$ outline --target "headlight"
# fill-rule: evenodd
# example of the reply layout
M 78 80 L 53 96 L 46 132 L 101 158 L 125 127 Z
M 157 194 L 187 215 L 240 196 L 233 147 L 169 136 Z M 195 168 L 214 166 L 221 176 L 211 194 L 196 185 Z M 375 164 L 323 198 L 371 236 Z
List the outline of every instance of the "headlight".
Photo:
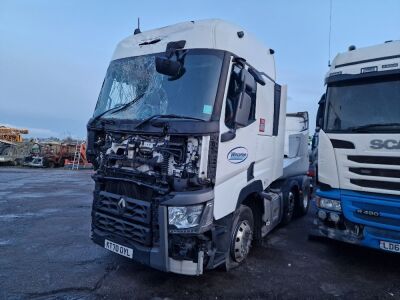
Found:
M 178 229 L 184 229 L 196 227 L 198 226 L 203 227 L 210 225 L 212 223 L 213 213 L 213 202 L 209 202 L 206 204 L 178 207 L 168 207 L 168 219 L 169 225 L 173 225 Z
M 194 205 L 196 206 L 178 207 L 168 207 L 168 213 L 169 225 L 173 225 L 180 229 L 186 228 L 190 228 L 200 225 L 200 219 L 203 209 L 203 205 Z
M 317 197 L 317 205 L 318 207 L 330 210 L 338 211 L 342 211 L 341 204 L 342 203 L 338 200 L 330 199 L 325 198 Z

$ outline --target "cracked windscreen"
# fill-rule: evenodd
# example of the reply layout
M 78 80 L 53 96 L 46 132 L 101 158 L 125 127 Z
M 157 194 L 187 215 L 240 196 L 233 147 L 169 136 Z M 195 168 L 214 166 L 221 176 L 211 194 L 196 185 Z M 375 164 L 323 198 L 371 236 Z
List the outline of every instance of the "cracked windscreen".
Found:
M 185 73 L 177 79 L 156 72 L 155 58 L 163 54 L 154 54 L 127 58 L 115 60 L 110 63 L 99 97 L 94 113 L 94 117 L 102 115 L 101 118 L 115 118 L 120 119 L 143 120 L 155 115 L 178 115 L 202 119 L 208 122 L 212 114 L 222 67 L 223 57 L 223 51 L 203 49 L 186 50 L 184 65 Z

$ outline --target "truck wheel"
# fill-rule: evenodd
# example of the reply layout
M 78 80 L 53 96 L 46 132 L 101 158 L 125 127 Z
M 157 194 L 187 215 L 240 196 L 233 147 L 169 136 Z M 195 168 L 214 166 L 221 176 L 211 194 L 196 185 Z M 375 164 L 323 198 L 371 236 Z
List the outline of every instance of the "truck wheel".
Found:
M 252 212 L 250 208 L 242 204 L 237 211 L 234 218 L 231 234 L 230 246 L 228 256 L 227 254 L 226 269 L 228 270 L 236 267 L 246 259 L 250 251 L 251 245 L 253 240 L 254 228 L 254 221 Z
M 297 185 L 295 181 L 291 181 L 284 191 L 283 190 L 283 194 L 284 200 L 283 198 L 284 207 L 282 221 L 281 220 L 282 225 L 286 225 L 290 223 L 293 217 L 295 208 L 296 198 L 296 193 L 295 191 L 297 187 Z
M 297 216 L 303 216 L 307 214 L 309 208 L 311 197 L 311 191 L 310 180 L 309 178 L 305 178 L 302 183 L 302 187 L 300 192 L 299 201 L 297 202 L 296 213 Z

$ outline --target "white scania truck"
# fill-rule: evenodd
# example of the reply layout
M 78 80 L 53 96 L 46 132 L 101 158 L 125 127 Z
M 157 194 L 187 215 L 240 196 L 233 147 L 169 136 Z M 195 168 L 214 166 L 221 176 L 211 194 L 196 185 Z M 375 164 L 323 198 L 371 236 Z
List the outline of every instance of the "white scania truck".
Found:
M 379 45 L 357 49 L 352 45 L 346 53 L 337 54 L 326 77 L 326 97 L 322 97 L 317 116 L 317 122 L 320 129 L 318 136 L 318 187 L 316 203 L 318 209 L 314 224 L 313 234 L 373 248 L 400 253 L 400 41 L 392 41 Z
M 160 270 L 191 275 L 203 274 L 203 270 L 225 265 L 229 269 L 241 263 L 248 255 L 252 242 L 259 240 L 279 224 L 289 222 L 294 214 L 306 214 L 309 204 L 308 155 L 307 151 L 308 129 L 308 113 L 286 114 L 286 87 L 276 84 L 273 50 L 264 46 L 250 34 L 237 26 L 218 20 L 187 22 L 142 33 L 138 30 L 118 44 L 108 68 L 93 116 L 88 123 L 88 157 L 95 167 L 95 187 L 92 214 L 92 240 L 106 249 Z M 290 131 L 285 132 L 286 119 L 290 120 Z

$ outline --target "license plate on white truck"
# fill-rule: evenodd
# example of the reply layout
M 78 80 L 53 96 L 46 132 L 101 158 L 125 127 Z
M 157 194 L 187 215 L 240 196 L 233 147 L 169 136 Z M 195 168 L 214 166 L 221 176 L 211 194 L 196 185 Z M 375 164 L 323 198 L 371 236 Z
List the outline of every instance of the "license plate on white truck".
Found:
M 380 248 L 384 250 L 393 252 L 400 253 L 400 244 L 396 243 L 389 242 L 385 241 L 380 241 Z
M 133 258 L 133 249 L 123 246 L 105 239 L 104 246 L 107 250 L 109 250 L 113 252 L 129 258 Z

